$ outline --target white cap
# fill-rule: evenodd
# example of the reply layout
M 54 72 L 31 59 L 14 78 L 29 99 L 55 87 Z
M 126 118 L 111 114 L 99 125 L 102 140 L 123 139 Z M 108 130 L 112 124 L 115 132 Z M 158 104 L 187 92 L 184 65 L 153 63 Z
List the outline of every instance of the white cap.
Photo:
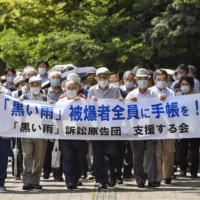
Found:
M 66 81 L 64 81 L 64 85 L 67 81 L 72 81 L 70 80 L 76 81 L 79 85 L 79 90 L 83 89 L 83 85 L 80 81 L 80 78 L 78 74 L 74 73 L 71 73 L 67 75 Z
M 138 69 L 136 73 L 136 77 L 149 77 L 148 71 L 144 68 L 139 68 L 141 69 Z
M 97 69 L 96 72 L 96 76 L 97 76 L 101 74 L 109 74 L 110 73 L 109 70 L 105 67 L 101 67 Z
M 24 78 L 22 76 L 18 76 L 16 77 L 15 77 L 13 81 L 15 86 L 21 84 L 19 83 L 25 82 Z
M 33 82 L 35 82 L 42 83 L 42 79 L 36 76 L 34 76 L 29 79 L 29 84 Z

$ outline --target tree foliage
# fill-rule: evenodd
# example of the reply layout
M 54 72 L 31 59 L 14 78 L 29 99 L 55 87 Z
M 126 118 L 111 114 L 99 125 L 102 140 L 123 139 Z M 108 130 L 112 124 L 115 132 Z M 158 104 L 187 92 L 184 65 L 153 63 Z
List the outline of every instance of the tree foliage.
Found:
M 6 64 L 19 68 L 29 65 L 35 66 L 38 60 L 43 59 L 48 59 L 51 65 L 66 63 L 72 63 L 78 66 L 105 66 L 112 70 L 124 71 L 138 65 L 148 67 L 151 63 L 164 67 L 176 67 L 177 64 L 184 62 L 197 64 L 199 59 L 199 40 L 200 22 L 199 18 L 200 4 L 198 0 L 121 0 L 112 1 L 108 0 L 6 0 L 0 0 L 0 57 Z

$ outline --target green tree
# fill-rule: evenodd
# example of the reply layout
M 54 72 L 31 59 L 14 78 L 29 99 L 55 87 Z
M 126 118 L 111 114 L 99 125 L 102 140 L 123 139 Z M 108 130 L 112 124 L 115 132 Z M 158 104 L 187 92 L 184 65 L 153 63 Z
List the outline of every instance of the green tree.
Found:
M 132 68 L 136 65 L 145 65 L 151 62 L 152 49 L 149 43 L 144 40 L 144 36 L 152 26 L 151 20 L 162 13 L 171 0 L 137 0 L 133 1 L 125 0 L 117 0 L 115 1 L 105 0 L 36 0 L 32 1 L 28 0 L 0 0 L 1 17 L 0 26 L 2 30 L 0 34 L 0 57 L 7 65 L 11 65 L 15 67 L 22 67 L 26 65 L 36 65 L 37 61 L 44 58 L 49 60 L 51 65 L 63 63 L 72 63 L 78 66 L 105 66 L 112 70 L 124 71 Z
M 153 51 L 152 58 L 153 62 L 157 64 L 160 67 L 176 68 L 180 63 L 192 64 L 198 68 L 200 61 L 200 0 L 175 0 L 167 6 L 165 11 L 163 12 L 161 16 L 156 16 L 152 21 L 153 28 L 149 31 L 150 35 L 146 34 L 146 40 L 152 42 L 148 45 L 151 45 Z

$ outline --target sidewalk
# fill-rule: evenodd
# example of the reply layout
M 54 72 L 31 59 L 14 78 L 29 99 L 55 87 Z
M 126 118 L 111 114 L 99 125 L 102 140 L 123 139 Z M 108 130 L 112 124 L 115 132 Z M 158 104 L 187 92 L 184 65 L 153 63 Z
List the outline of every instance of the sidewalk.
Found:
M 7 192 L 0 193 L 0 200 L 6 200 L 10 199 L 19 200 L 23 199 L 26 200 L 56 200 L 60 199 L 67 200 L 126 200 L 151 200 L 149 199 L 158 200 L 172 200 L 176 199 L 183 200 L 195 200 L 200 199 L 200 179 L 191 179 L 188 172 L 188 177 L 184 178 L 180 177 L 177 172 L 177 179 L 173 180 L 172 185 L 165 185 L 163 182 L 159 188 L 151 189 L 146 188 L 142 189 L 138 189 L 136 185 L 135 179 L 124 179 L 124 185 L 117 185 L 115 189 L 105 190 L 100 191 L 95 189 L 95 180 L 83 180 L 83 186 L 76 190 L 67 190 L 64 182 L 55 182 L 52 177 L 48 180 L 41 179 L 41 184 L 43 187 L 42 191 L 31 190 L 33 191 L 22 191 L 22 181 L 15 181 L 11 174 L 11 168 L 9 163 L 8 173 L 8 177 L 6 181 Z

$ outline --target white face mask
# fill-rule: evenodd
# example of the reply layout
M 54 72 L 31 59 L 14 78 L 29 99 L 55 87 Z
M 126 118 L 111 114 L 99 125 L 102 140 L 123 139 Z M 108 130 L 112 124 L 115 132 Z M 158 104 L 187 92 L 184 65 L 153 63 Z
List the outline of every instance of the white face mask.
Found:
M 38 68 L 38 71 L 40 75 L 46 74 L 47 71 L 46 68 Z
M 165 81 L 157 81 L 156 84 L 157 88 L 162 89 L 166 88 L 167 84 L 167 82 Z
M 66 90 L 66 94 L 68 98 L 72 99 L 77 96 L 77 90 Z
M 18 87 L 20 91 L 24 86 L 19 86 L 20 87 Z
M 6 79 L 7 82 L 12 83 L 15 77 L 13 76 L 7 76 Z
M 30 91 L 33 95 L 38 95 L 40 92 L 40 88 L 36 87 L 32 87 L 31 86 Z
M 185 93 L 189 93 L 190 91 L 190 86 L 186 85 L 188 86 L 181 86 L 181 90 L 185 95 Z
M 119 88 L 119 82 L 113 82 L 108 84 L 111 86 L 114 86 Z
M 148 84 L 148 80 L 138 80 L 138 84 L 139 88 L 145 89 L 146 87 L 147 89 Z
M 133 88 L 134 83 L 132 82 L 125 82 L 126 88 L 129 89 Z
M 108 80 L 104 80 L 102 81 L 98 81 L 98 84 L 103 88 L 107 87 L 108 85 Z

